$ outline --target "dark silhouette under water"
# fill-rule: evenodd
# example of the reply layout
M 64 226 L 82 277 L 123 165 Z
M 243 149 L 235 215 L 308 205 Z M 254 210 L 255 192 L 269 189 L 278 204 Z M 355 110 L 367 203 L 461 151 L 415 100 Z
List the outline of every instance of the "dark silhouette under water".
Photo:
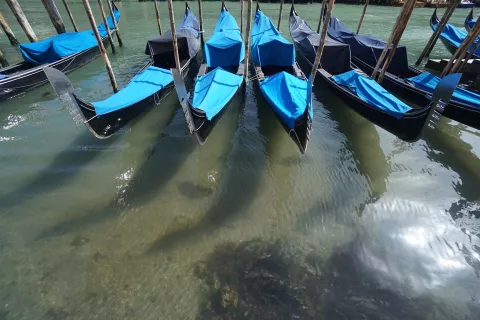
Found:
M 313 248 L 303 245 L 297 245 L 292 241 L 281 241 L 269 242 L 257 239 L 248 242 L 228 243 L 219 247 L 202 262 L 198 263 L 194 269 L 195 274 L 203 283 L 199 309 L 196 319 L 274 319 L 278 320 L 303 319 L 326 319 L 330 320 L 365 319 L 374 320 L 473 319 L 478 319 L 475 307 L 477 303 L 470 301 L 468 308 L 472 313 L 472 317 L 454 314 L 444 303 L 435 303 L 432 296 L 410 296 L 408 286 L 390 284 L 381 280 L 364 267 L 358 257 L 356 239 L 339 250 L 326 260 L 322 259 Z

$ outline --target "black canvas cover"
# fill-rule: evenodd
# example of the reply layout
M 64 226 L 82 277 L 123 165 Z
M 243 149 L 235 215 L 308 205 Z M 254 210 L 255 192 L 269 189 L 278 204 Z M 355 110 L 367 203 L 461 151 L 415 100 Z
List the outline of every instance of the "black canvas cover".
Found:
M 372 66 L 376 66 L 377 60 L 386 46 L 386 42 L 372 36 L 364 36 L 356 34 L 347 27 L 336 18 L 331 16 L 328 29 L 328 35 L 332 38 L 343 43 L 349 44 L 352 55 L 362 61 Z M 400 76 L 408 72 L 408 66 L 407 51 L 405 46 L 401 46 L 399 45 L 389 66 L 388 71 L 392 73 Z
M 320 35 L 311 29 L 307 23 L 297 15 L 293 7 L 292 8 L 289 23 L 290 33 L 297 48 L 309 61 L 313 63 L 320 40 Z M 349 45 L 334 40 L 326 36 L 324 50 L 321 58 L 320 65 L 331 74 L 338 74 L 350 70 L 350 60 L 351 58 Z
M 199 30 L 200 32 L 199 24 L 193 12 L 187 7 L 183 19 L 176 30 L 177 40 L 180 58 L 181 60 L 194 57 L 200 49 Z M 148 41 L 146 46 L 145 53 L 151 56 L 153 59 L 155 66 L 164 67 L 172 62 L 173 54 L 173 43 L 171 30 L 170 29 L 162 35 Z

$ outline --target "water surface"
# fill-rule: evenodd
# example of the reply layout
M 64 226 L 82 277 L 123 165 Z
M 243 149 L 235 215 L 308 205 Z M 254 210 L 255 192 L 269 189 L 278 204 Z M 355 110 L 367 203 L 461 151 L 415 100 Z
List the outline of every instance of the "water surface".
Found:
M 445 118 L 436 130 L 414 144 L 405 143 L 356 114 L 323 87 L 315 87 L 313 129 L 307 154 L 301 156 L 268 107 L 256 86 L 249 82 L 242 95 L 236 98 L 204 146 L 199 147 L 190 136 L 174 93 L 109 140 L 97 140 L 82 126 L 76 126 L 49 85 L 0 105 L 0 319 L 286 319 L 480 319 L 480 182 L 480 132 Z M 152 2 L 125 2 L 117 4 L 122 12 L 120 27 L 125 46 L 109 56 L 119 85 L 123 86 L 148 58 L 143 53 L 146 41 L 157 33 Z M 80 95 L 88 100 L 98 100 L 112 94 L 101 58 L 68 75 L 75 87 L 81 88 Z M 410 62 L 414 62 L 431 34 L 428 24 L 432 9 L 416 9 L 401 43 L 408 46 Z M 399 8 L 371 6 L 365 18 L 361 32 L 387 38 Z M 40 1 L 22 1 L 22 6 L 40 39 L 55 34 Z M 333 13 L 354 30 L 361 12 L 361 6 L 336 5 Z M 212 34 L 221 3 L 205 2 L 204 7 L 205 38 Z M 297 12 L 313 26 L 317 25 L 320 4 L 297 6 Z M 89 26 L 80 2 L 70 4 L 81 30 Z M 19 53 L 1 37 L 0 47 L 11 62 L 20 61 Z M 0 7 L 20 41 L 26 40 L 4 2 Z M 279 5 L 260 4 L 264 12 L 277 22 Z M 461 27 L 468 10 L 456 10 L 451 22 Z M 440 42 L 433 51 L 432 57 L 450 57 Z M 165 2 L 160 4 L 163 29 L 169 28 Z M 226 3 L 230 11 L 239 20 L 240 3 Z M 281 30 L 288 38 L 288 9 L 286 5 Z M 176 2 L 174 7 L 177 21 L 181 20 L 184 4 Z M 57 3 L 70 31 L 65 10 Z

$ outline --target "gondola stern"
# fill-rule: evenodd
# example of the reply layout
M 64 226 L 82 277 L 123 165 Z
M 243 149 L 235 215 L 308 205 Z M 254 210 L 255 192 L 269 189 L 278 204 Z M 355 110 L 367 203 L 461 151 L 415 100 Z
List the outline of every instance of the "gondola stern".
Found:
M 434 28 L 434 26 L 438 25 L 439 21 L 437 14 L 437 9 L 436 7 L 432 15 L 430 20 L 430 24 L 432 28 L 433 30 Z
M 468 33 L 471 29 L 471 28 L 469 24 L 470 21 L 474 20 L 473 15 L 473 8 L 472 8 L 469 13 L 464 22 L 464 27 Z

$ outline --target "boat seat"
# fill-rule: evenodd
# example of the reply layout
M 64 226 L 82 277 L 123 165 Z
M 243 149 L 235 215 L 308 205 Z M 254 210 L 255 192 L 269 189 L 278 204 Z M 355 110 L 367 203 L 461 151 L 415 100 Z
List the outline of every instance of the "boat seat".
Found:
M 265 77 L 263 72 L 260 66 L 256 66 L 255 69 L 256 69 L 256 73 L 258 77 L 258 80 L 261 81 L 265 80 Z
M 243 63 L 241 63 L 238 67 L 236 74 L 242 76 L 244 76 L 245 72 L 245 64 Z
M 295 76 L 303 80 L 307 79 L 306 78 L 304 74 L 301 70 L 299 66 L 297 65 L 299 64 L 294 64 L 293 67 L 294 72 Z
M 208 68 L 208 65 L 206 64 L 202 64 L 199 69 L 199 71 L 197 77 L 199 77 L 205 75 Z

